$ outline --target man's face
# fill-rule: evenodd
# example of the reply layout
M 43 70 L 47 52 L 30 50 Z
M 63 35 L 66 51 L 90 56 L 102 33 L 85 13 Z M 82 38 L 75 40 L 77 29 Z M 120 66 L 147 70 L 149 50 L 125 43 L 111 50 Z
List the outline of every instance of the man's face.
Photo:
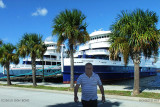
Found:
M 93 66 L 91 65 L 87 65 L 85 68 L 85 72 L 87 73 L 91 73 L 93 69 Z

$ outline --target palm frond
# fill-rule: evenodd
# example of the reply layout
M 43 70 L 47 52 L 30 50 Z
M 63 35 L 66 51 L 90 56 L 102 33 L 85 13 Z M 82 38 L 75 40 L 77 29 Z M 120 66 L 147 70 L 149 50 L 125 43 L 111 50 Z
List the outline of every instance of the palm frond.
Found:
M 129 51 L 129 55 L 133 58 L 133 55 L 143 53 L 146 58 L 150 58 L 152 55 L 156 55 L 157 57 L 159 43 L 160 37 L 159 32 L 156 27 L 158 20 L 158 18 L 155 12 L 151 11 L 148 10 L 144 11 L 140 9 L 137 9 L 132 12 L 122 11 L 120 15 L 119 14 L 116 21 L 113 25 L 112 24 L 110 28 L 112 32 L 109 36 L 110 36 L 110 40 L 108 40 L 112 43 L 117 44 L 119 44 L 114 42 L 120 42 L 120 44 L 122 43 L 121 41 L 117 41 L 117 38 L 122 37 L 128 40 Z M 118 49 L 120 51 L 114 51 L 118 53 L 121 52 L 124 56 L 123 52 Z M 127 52 L 124 54 L 127 54 L 128 52 L 126 49 Z M 114 44 L 113 46 L 115 46 Z
M 70 41 L 67 43 L 69 43 L 68 47 L 70 47 L 70 45 L 74 45 L 74 48 L 77 43 L 84 43 L 89 40 L 89 36 L 87 30 L 86 31 L 87 24 L 83 21 L 87 18 L 86 17 L 81 11 L 74 9 L 71 11 L 66 9 L 66 10 L 61 12 L 60 14 L 55 17 L 53 21 L 53 25 L 52 27 L 54 28 L 52 32 L 52 35 L 56 35 L 59 39 L 58 38 L 57 46 L 59 46 L 64 42 L 67 40 Z

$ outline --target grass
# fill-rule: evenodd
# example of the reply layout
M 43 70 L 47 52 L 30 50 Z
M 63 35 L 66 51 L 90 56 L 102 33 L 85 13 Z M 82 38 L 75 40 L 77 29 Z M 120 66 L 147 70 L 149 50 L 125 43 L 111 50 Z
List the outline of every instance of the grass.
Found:
M 28 88 L 41 89 L 52 90 L 65 91 L 69 91 L 73 92 L 73 88 L 72 90 L 68 87 L 55 87 L 45 86 L 39 85 L 35 87 L 31 85 L 17 85 L 15 84 L 10 86 L 15 87 Z M 111 90 L 105 90 L 105 94 L 108 95 L 115 95 L 124 96 L 128 96 L 132 97 L 134 96 L 131 96 L 132 91 L 125 91 Z M 160 99 L 160 93 L 145 92 L 143 92 L 138 95 L 134 97 L 139 97 L 148 98 Z M 8 86 L 5 84 L 0 84 L 0 86 Z M 98 90 L 98 94 L 100 94 L 100 90 Z M 81 89 L 79 89 L 79 92 L 81 92 Z
M 143 92 L 138 95 L 137 96 L 137 97 L 141 97 L 148 98 L 160 99 L 160 93 L 151 93 L 147 92 Z
M 64 91 L 68 91 L 69 89 L 69 87 L 53 87 L 47 86 L 39 85 L 35 87 L 32 85 L 19 85 L 13 84 L 15 85 L 10 85 L 11 87 L 15 87 L 28 88 L 41 89 L 54 90 Z M 5 84 L 4 84 L 0 84 L 2 86 L 9 86 Z

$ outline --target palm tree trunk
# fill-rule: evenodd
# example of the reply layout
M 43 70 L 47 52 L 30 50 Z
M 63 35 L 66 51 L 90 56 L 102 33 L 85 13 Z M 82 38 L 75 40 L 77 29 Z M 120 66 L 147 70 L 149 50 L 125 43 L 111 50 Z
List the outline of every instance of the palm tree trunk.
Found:
M 70 53 L 71 57 L 70 61 L 71 65 L 71 72 L 70 77 L 71 75 L 70 82 L 70 88 L 73 89 L 74 87 L 74 65 L 73 52 L 73 46 L 70 46 Z
M 134 83 L 133 96 L 140 94 L 139 87 L 140 76 L 139 69 L 140 59 L 139 58 L 135 58 L 134 63 Z
M 45 82 L 44 75 L 44 59 L 42 59 L 42 63 L 43 71 L 43 76 L 42 79 L 43 77 L 42 82 Z
M 7 85 L 11 85 L 11 83 L 9 71 L 9 64 L 4 65 L 6 66 L 7 74 Z
M 35 88 L 37 86 L 36 81 L 36 69 L 35 58 L 32 58 L 32 73 L 33 85 Z

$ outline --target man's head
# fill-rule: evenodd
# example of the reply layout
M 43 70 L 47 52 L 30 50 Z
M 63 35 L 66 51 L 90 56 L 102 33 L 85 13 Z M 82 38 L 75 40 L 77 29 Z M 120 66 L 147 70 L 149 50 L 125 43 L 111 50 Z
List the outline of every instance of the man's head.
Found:
M 85 68 L 86 75 L 87 74 L 91 74 L 93 69 L 93 67 L 91 63 L 86 63 Z

